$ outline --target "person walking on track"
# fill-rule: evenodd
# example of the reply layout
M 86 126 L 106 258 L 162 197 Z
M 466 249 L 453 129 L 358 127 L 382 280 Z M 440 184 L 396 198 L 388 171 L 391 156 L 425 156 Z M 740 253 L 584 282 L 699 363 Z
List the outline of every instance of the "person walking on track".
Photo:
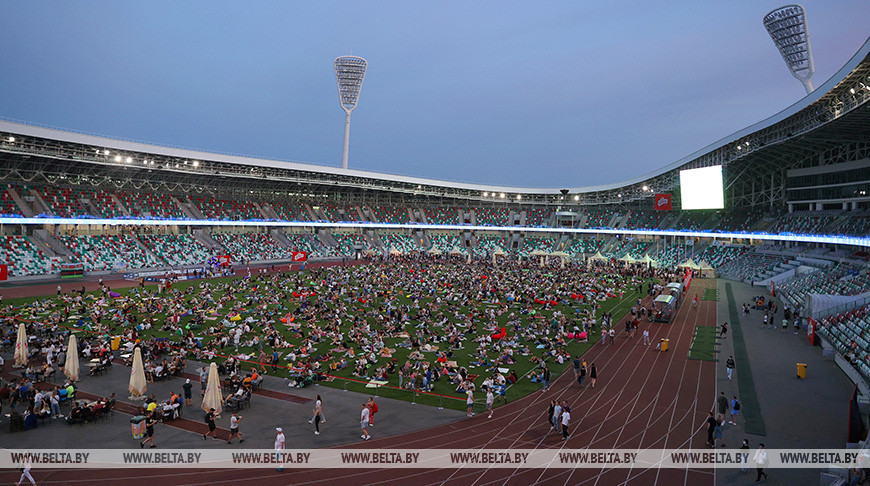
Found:
M 367 430 L 368 425 L 369 421 L 370 411 L 366 403 L 363 403 L 362 406 L 360 422 L 360 426 L 363 433 L 360 437 L 365 440 L 369 440 L 370 436 Z
M 729 356 L 729 357 L 726 362 L 726 368 L 728 379 L 730 380 L 732 379 L 732 375 L 735 367 L 735 362 L 733 358 L 733 356 Z
M 730 403 L 730 409 L 729 413 L 730 415 L 729 419 L 729 423 L 733 425 L 737 425 L 735 421 L 739 414 L 741 408 L 741 404 L 737 397 L 733 395 L 733 399 Z
M 555 401 L 550 430 L 554 430 L 555 429 L 557 433 L 560 431 L 561 427 L 560 428 L 561 420 L 562 408 L 561 404 L 557 401 Z
M 563 402 L 564 408 L 561 415 L 561 420 L 563 440 L 567 440 L 569 434 L 569 430 L 568 430 L 570 422 L 570 409 L 567 405 L 567 402 Z
M 276 427 L 276 437 L 275 441 L 274 446 L 276 453 L 276 459 L 280 459 L 281 455 L 285 448 L 285 437 L 283 431 L 281 427 Z M 284 470 L 284 465 L 282 461 L 276 471 L 280 472 Z
M 715 447 L 714 438 L 714 434 L 715 428 L 717 424 L 716 420 L 712 411 L 710 411 L 706 420 L 707 440 L 706 446 L 711 447 Z
M 205 415 L 205 421 L 209 429 L 207 433 L 202 435 L 202 439 L 206 440 L 207 436 L 217 440 L 216 433 L 216 427 L 215 420 L 216 416 L 214 408 L 210 408 L 209 412 Z
M 727 337 L 728 326 L 728 322 L 724 322 L 721 327 L 720 337 L 725 338 Z
M 310 421 L 309 419 L 309 423 L 313 423 L 315 426 L 315 435 L 320 435 L 319 426 L 322 421 L 324 421 L 322 417 L 322 400 L 319 394 L 316 397 L 315 406 L 313 411 L 314 415 Z
M 493 408 L 494 396 L 491 387 L 487 387 L 486 392 L 486 408 L 489 412 L 488 418 L 492 419 L 493 413 Z
M 643 331 L 643 345 L 647 345 L 651 344 L 651 340 L 648 328 Z
M 546 392 L 549 388 L 551 375 L 547 365 L 544 362 L 542 365 L 541 379 L 542 385 L 542 392 Z
M 234 412 L 230 419 L 231 424 L 230 427 L 230 432 L 227 444 L 231 444 L 234 437 L 239 437 L 239 443 L 244 442 L 244 439 L 239 431 L 239 424 L 243 417 Z
M 473 391 L 470 386 L 466 386 L 467 402 L 467 417 L 471 417 L 475 414 L 473 412 L 474 402 Z
M 140 447 L 143 449 L 146 443 L 150 442 L 150 448 L 155 448 L 156 446 L 154 442 L 154 426 L 157 421 L 154 416 L 156 412 L 150 412 L 146 417 L 146 439 L 140 443 Z
M 727 412 L 729 403 L 725 394 L 725 392 L 721 392 L 716 401 L 716 412 L 723 415 Z
M 374 416 L 379 410 L 374 398 L 370 396 L 368 402 L 368 406 L 370 410 L 369 419 L 369 426 L 373 428 L 374 422 Z
M 767 473 L 764 472 L 764 467 L 766 467 L 768 461 L 767 454 L 763 443 L 760 443 L 754 454 L 754 461 L 756 465 L 757 471 L 757 477 L 756 482 L 759 482 L 763 476 L 766 481 L 767 478 Z
M 553 423 L 554 414 L 555 412 L 556 402 L 555 400 L 551 400 L 551 401 L 548 408 L 548 416 L 547 420 L 550 430 L 552 429 Z
M 593 361 L 590 367 L 590 373 L 591 387 L 594 388 L 596 383 L 597 377 L 597 370 L 595 365 Z
M 30 472 L 32 467 L 29 459 L 26 459 L 26 461 L 21 469 L 21 476 L 15 486 L 20 486 L 24 479 L 28 479 L 31 484 L 35 486 L 37 484 L 34 479 Z

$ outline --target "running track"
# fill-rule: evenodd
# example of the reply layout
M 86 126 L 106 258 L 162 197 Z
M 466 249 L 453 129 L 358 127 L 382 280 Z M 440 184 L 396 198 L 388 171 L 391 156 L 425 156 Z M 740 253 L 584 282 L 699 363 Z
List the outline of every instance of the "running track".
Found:
M 568 368 L 554 382 L 550 392 L 538 392 L 496 409 L 494 419 L 487 419 L 484 415 L 404 435 L 377 439 L 350 445 L 361 449 L 470 448 L 508 449 L 513 448 L 594 448 L 598 449 L 703 448 L 706 440 L 704 421 L 715 400 L 715 363 L 686 359 L 695 325 L 716 325 L 716 302 L 700 301 L 697 309 L 690 306 L 693 293 L 703 294 L 704 287 L 715 287 L 715 280 L 695 280 L 673 324 L 643 323 L 635 339 L 627 339 L 622 332 L 613 345 L 597 344 L 583 356 L 588 363 L 595 362 L 599 372 L 597 388 L 580 388 Z M 368 484 L 428 486 L 442 484 L 493 486 L 504 484 L 586 485 L 591 486 L 628 485 L 714 485 L 715 479 L 713 470 L 663 469 L 449 469 L 363 469 L 289 470 L 279 473 L 270 469 L 206 470 L 34 470 L 38 484 L 98 484 L 153 485 L 156 481 L 178 485 L 273 485 Z M 553 398 L 567 400 L 572 411 L 571 437 L 565 442 L 555 433 L 547 433 L 546 413 L 549 402 Z M 670 349 L 666 354 L 641 344 L 641 332 L 648 327 L 654 344 L 661 338 L 670 338 Z M 18 472 L 0 473 L 0 481 L 13 482 L 18 479 Z

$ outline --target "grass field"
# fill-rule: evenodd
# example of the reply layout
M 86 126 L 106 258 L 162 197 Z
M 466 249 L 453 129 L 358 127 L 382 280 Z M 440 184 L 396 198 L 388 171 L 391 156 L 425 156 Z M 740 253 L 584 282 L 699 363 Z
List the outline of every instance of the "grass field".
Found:
M 354 314 L 363 315 L 373 329 L 379 327 L 374 315 L 390 306 L 409 306 L 411 319 L 405 325 L 406 332 L 413 337 L 418 323 L 414 309 L 436 304 L 438 298 L 442 299 L 442 306 L 461 315 L 480 314 L 494 305 L 486 302 L 472 302 L 467 305 L 450 306 L 443 303 L 445 292 L 440 290 L 426 294 L 417 289 L 392 287 L 387 283 L 371 295 L 379 296 L 363 303 L 350 296 L 341 302 L 318 301 L 316 297 L 308 297 L 308 304 L 318 302 L 325 306 L 324 314 L 334 311 L 337 305 L 346 305 L 349 318 Z M 624 294 L 597 303 L 594 310 L 587 304 L 564 300 L 553 306 L 537 306 L 506 304 L 506 312 L 497 318 L 498 326 L 505 326 L 511 313 L 531 312 L 522 319 L 538 319 L 548 323 L 557 310 L 573 321 L 592 311 L 599 322 L 602 312 L 612 313 L 614 323 L 618 322 L 643 293 L 637 292 L 632 283 Z M 360 380 L 352 376 L 354 360 L 348 358 L 348 368 L 335 371 L 324 370 L 336 377 L 331 381 L 320 381 L 322 385 L 449 408 L 464 409 L 464 397 L 443 377 L 433 384 L 432 392 L 461 400 L 423 394 L 417 396 L 412 391 L 386 387 L 366 388 L 366 384 L 348 380 Z M 251 311 L 249 303 L 254 293 L 239 276 L 209 280 L 214 301 L 224 299 L 223 314 L 229 309 L 238 309 L 243 317 Z M 3 313 L 42 322 L 66 306 L 57 296 L 5 299 Z M 261 281 L 264 288 L 288 288 L 300 291 L 319 289 L 318 284 L 327 277 L 329 270 L 314 270 L 291 275 L 286 281 L 275 277 Z M 470 354 L 475 351 L 477 345 L 468 338 L 462 349 L 454 349 L 451 359 L 468 369 L 469 373 L 479 375 L 475 382 L 478 387 L 489 372 L 488 368 L 470 366 Z M 275 320 L 297 309 L 302 303 L 302 298 L 281 299 L 263 302 L 263 315 Z M 110 302 L 108 309 L 115 309 L 125 297 L 129 304 L 138 306 L 141 316 L 144 297 L 156 295 L 156 284 L 140 289 L 121 290 L 123 298 Z M 180 322 L 181 330 L 159 330 L 160 325 L 140 333 L 143 340 L 151 337 L 177 340 L 187 328 L 199 335 L 201 330 L 190 326 L 191 320 L 188 316 Z M 184 281 L 173 285 L 174 296 L 188 305 L 201 295 L 201 281 Z M 539 389 L 541 385 L 522 378 L 508 389 L 507 398 L 513 400 Z M 392 355 L 399 367 L 408 360 L 411 349 L 397 346 L 404 338 L 390 337 L 384 339 L 385 346 L 396 350 Z M 572 356 L 581 355 L 600 338 L 598 333 L 590 333 L 589 343 L 568 340 L 565 350 Z M 528 356 L 515 355 L 516 363 L 506 366 L 523 378 L 536 368 Z M 473 328 L 468 331 L 469 338 L 491 333 L 492 329 L 488 319 L 475 318 Z M 298 346 L 303 341 L 276 323 L 276 327 L 288 342 Z M 118 335 L 125 329 L 113 322 L 105 334 Z M 332 346 L 323 341 L 311 355 L 326 353 Z M 156 322 L 161 323 L 167 318 L 167 311 L 151 313 Z M 241 346 L 238 353 L 259 354 L 259 348 Z M 73 304 L 73 314 L 87 315 L 87 309 Z M 552 380 L 566 367 L 551 365 Z M 305 326 L 325 326 L 330 323 L 325 320 L 309 322 Z M 388 386 L 399 387 L 398 378 L 395 374 L 389 378 Z M 532 355 L 541 356 L 543 351 L 530 344 Z M 434 361 L 436 353 L 425 353 L 426 361 Z M 527 277 L 546 278 L 545 274 L 534 272 Z M 75 326 L 76 320 L 66 320 L 60 325 Z M 289 371 L 279 369 L 277 376 L 285 376 Z M 264 344 L 263 348 L 269 355 L 273 350 Z M 386 364 L 381 358 L 373 367 Z M 226 353 L 235 352 L 234 347 L 228 346 Z M 250 369 L 251 364 L 245 363 L 242 369 Z M 203 336 L 206 342 L 215 337 Z M 221 321 L 213 321 L 205 325 L 214 325 Z M 446 349 L 446 342 L 441 342 L 442 350 Z M 90 293 L 95 300 L 101 296 Z M 349 329 L 342 328 L 346 336 Z M 215 358 L 219 362 L 225 358 Z

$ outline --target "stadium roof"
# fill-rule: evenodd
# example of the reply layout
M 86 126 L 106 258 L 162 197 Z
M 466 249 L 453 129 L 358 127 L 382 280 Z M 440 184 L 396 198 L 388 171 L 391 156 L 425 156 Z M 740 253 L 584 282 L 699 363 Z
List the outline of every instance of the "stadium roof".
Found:
M 454 182 L 316 165 L 302 162 L 249 157 L 149 144 L 63 130 L 10 120 L 0 121 L 0 153 L 55 158 L 80 163 L 118 166 L 126 164 L 158 159 L 157 171 L 182 172 L 202 176 L 217 175 L 297 182 L 384 191 L 407 192 L 424 195 L 482 200 L 520 200 L 524 203 L 554 203 L 567 191 L 583 203 L 595 204 L 625 202 L 650 197 L 652 193 L 673 190 L 678 184 L 677 169 L 732 163 L 738 161 L 752 161 L 756 151 L 768 151 L 773 146 L 781 147 L 825 125 L 848 117 L 861 128 L 852 132 L 858 139 L 869 129 L 866 103 L 870 97 L 870 38 L 839 71 L 812 93 L 779 113 L 736 132 L 658 170 L 624 181 L 589 187 L 528 188 Z

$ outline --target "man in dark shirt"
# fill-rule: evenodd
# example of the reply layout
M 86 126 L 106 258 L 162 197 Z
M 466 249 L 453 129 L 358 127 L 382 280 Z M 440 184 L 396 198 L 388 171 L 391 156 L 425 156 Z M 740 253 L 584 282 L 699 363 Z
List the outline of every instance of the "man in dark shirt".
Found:
M 712 448 L 714 445 L 713 433 L 717 423 L 712 411 L 710 411 L 706 420 L 708 440 L 707 441 L 707 445 Z
M 206 434 L 203 434 L 202 439 L 205 440 L 209 436 L 216 440 L 218 439 L 215 434 L 216 434 L 216 426 L 214 421 L 215 419 L 215 408 L 210 408 L 209 412 L 205 415 L 205 421 L 208 426 L 209 430 Z

